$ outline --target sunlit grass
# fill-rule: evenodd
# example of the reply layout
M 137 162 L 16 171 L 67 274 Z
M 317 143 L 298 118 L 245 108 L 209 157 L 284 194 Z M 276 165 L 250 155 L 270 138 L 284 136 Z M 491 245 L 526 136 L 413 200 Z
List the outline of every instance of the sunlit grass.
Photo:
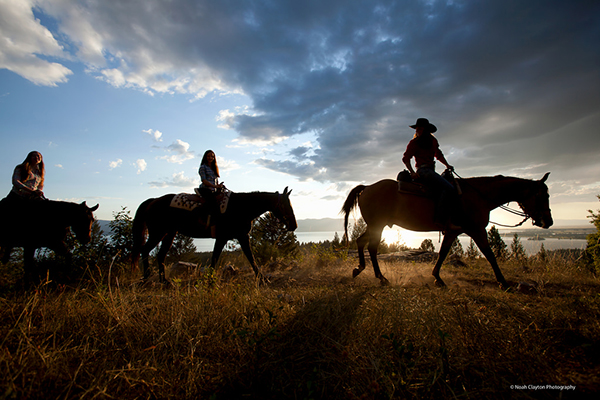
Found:
M 392 286 L 381 287 L 370 266 L 354 280 L 350 276 L 358 261 L 326 252 L 313 252 L 294 262 L 285 260 L 264 270 L 271 283 L 258 286 L 244 258 L 226 254 L 224 264 L 233 263 L 239 275 L 212 280 L 198 272 L 176 278 L 171 287 L 137 285 L 138 275 L 124 275 L 66 286 L 49 283 L 25 292 L 5 286 L 0 302 L 0 379 L 3 398 L 341 398 L 558 398 L 562 393 L 555 390 L 536 391 L 511 389 L 511 385 L 575 385 L 579 395 L 600 391 L 600 291 L 599 281 L 573 260 L 550 258 L 544 262 L 532 259 L 526 266 L 508 262 L 500 265 L 514 289 L 507 292 L 499 290 L 489 264 L 477 259 L 463 267 L 444 266 L 441 273 L 449 288 L 434 288 L 430 262 L 382 261 L 382 269 Z M 525 295 L 516 289 L 518 282 L 531 282 L 536 291 Z

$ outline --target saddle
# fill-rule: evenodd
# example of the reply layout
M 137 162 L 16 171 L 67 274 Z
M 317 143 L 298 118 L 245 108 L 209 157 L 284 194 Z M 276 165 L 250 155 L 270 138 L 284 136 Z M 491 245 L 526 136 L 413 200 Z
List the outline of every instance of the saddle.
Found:
M 201 206 L 206 203 L 206 199 L 204 199 L 197 191 L 196 194 L 180 193 L 174 196 L 170 204 L 170 207 L 191 211 Z M 231 193 L 233 193 L 230 190 L 220 192 L 216 195 L 216 199 L 220 207 L 221 213 L 225 213 Z
M 436 189 L 426 184 L 419 179 L 413 179 L 409 171 L 403 170 L 397 174 L 398 188 L 398 192 L 408 194 L 435 199 L 439 196 Z M 456 188 L 456 182 L 451 171 L 447 169 L 440 175 Z

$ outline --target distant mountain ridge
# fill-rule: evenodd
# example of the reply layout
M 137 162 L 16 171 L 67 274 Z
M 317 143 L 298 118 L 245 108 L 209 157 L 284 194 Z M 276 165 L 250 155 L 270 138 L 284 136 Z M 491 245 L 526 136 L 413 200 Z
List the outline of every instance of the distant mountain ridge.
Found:
M 343 232 L 343 218 L 323 218 L 321 219 L 301 219 L 297 220 L 298 226 L 296 232 Z M 554 226 L 549 231 L 545 231 L 545 235 L 550 235 L 553 231 L 569 229 L 583 230 L 594 231 L 594 228 L 587 223 L 586 225 L 577 222 L 566 220 L 563 221 L 557 220 Z M 97 220 L 101 228 L 104 232 L 106 234 L 110 233 L 109 223 L 112 221 L 104 220 Z M 516 229 L 507 228 L 500 230 L 505 231 L 515 232 L 513 231 L 525 230 L 525 228 Z M 355 222 L 354 219 L 350 219 L 349 223 L 350 227 Z M 537 233 L 542 234 L 543 230 L 536 228 Z
M 338 232 L 343 230 L 343 219 L 339 218 L 324 218 L 322 219 L 303 219 L 297 220 L 298 225 L 297 232 L 329 232 L 338 231 Z M 105 234 L 109 234 L 110 230 L 109 225 L 111 221 L 105 220 L 98 220 L 100 227 Z M 353 219 L 350 223 L 354 223 Z

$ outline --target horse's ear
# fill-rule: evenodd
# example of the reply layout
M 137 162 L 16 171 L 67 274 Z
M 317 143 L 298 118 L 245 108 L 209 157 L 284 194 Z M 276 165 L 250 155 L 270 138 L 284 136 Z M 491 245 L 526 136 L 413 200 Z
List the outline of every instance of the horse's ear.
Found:
M 540 181 L 540 182 L 544 183 L 547 179 L 550 173 L 551 172 L 547 172 Z
M 96 204 L 94 207 L 90 208 L 91 213 L 92 212 L 94 212 L 99 208 L 99 204 Z
M 289 196 L 291 194 L 292 190 L 289 190 L 288 192 L 288 188 L 287 186 L 284 190 L 283 195 L 285 195 Z

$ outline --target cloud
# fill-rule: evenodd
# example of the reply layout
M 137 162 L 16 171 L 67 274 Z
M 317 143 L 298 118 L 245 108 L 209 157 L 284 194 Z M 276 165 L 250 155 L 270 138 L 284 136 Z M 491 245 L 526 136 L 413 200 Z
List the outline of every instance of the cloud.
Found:
M 163 148 L 171 155 L 161 157 L 159 158 L 165 160 L 170 163 L 175 163 L 180 164 L 186 161 L 195 157 L 195 153 L 193 151 L 189 151 L 190 144 L 179 139 L 178 139 L 167 147 Z
M 0 4 L 0 50 L 0 68 L 4 68 L 14 72 L 37 85 L 48 86 L 55 86 L 59 83 L 67 82 L 68 78 L 72 71 L 60 63 L 48 61 L 48 57 L 68 58 L 68 55 L 46 27 L 44 27 L 34 15 L 32 8 L 36 2 L 25 0 L 1 1 Z
M 55 164 L 55 168 L 56 167 L 60 169 L 64 169 L 63 165 L 61 164 Z
M 149 129 L 147 130 L 143 130 L 142 132 L 146 133 L 156 142 L 162 142 L 162 137 L 163 133 L 157 130 Z
M 121 166 L 123 161 L 122 159 L 116 159 L 118 160 L 109 162 L 109 169 L 111 169 L 111 170 Z
M 141 172 L 145 171 L 147 166 L 147 162 L 143 159 L 137 159 L 134 165 L 136 166 L 137 170 L 137 174 L 141 174 Z
M 217 164 L 218 164 L 221 175 L 231 172 L 231 171 L 239 169 L 241 167 L 233 160 L 227 160 L 221 157 L 222 156 L 217 156 Z
M 163 188 L 172 186 L 177 187 L 184 188 L 188 188 L 197 187 L 199 184 L 199 179 L 186 177 L 184 172 L 179 172 L 173 174 L 170 178 L 164 179 L 160 181 L 155 181 L 149 182 L 150 187 L 155 188 Z
M 214 92 L 240 92 L 251 98 L 252 109 L 223 110 L 217 117 L 220 127 L 237 131 L 235 144 L 279 149 L 268 159 L 256 159 L 257 164 L 301 179 L 335 183 L 377 180 L 394 176 L 403 166 L 400 158 L 413 132 L 408 126 L 419 117 L 428 117 L 439 129 L 437 136 L 448 159 L 463 176 L 504 173 L 550 162 L 554 179 L 563 180 L 581 172 L 583 184 L 596 183 L 600 162 L 594 152 L 600 145 L 598 130 L 600 52 L 596 51 L 600 38 L 600 3 L 591 1 L 531 0 L 515 6 L 511 1 L 380 1 L 338 0 L 315 2 L 217 2 L 189 0 L 150 0 L 115 3 L 41 0 L 36 3 L 44 16 L 56 19 L 59 33 L 51 34 L 31 12 L 32 2 L 3 2 L 0 15 L 13 15 L 14 22 L 0 24 L 4 36 L 15 38 L 24 50 L 1 48 L 0 64 L 41 85 L 64 82 L 70 70 L 46 58 L 70 56 L 86 64 L 88 73 L 116 87 L 131 88 L 149 93 L 183 94 L 193 100 Z M 168 147 L 167 162 L 180 163 L 194 156 L 180 140 Z M 312 135 L 314 146 L 310 151 L 303 146 L 282 150 L 300 135 Z M 531 176 L 541 173 L 541 167 L 528 170 Z

